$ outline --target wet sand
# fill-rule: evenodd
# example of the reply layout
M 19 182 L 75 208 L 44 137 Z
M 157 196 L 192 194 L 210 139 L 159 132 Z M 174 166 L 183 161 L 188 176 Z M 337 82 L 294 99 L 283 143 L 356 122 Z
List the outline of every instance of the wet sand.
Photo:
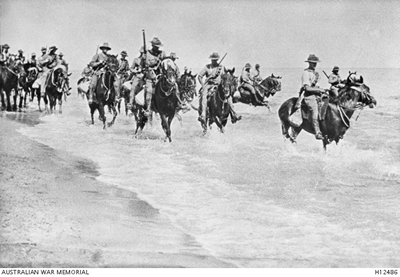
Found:
M 7 267 L 226 267 L 234 266 L 214 258 L 191 237 L 174 227 L 159 211 L 137 197 L 134 193 L 97 181 L 96 163 L 81 159 L 62 151 L 57 151 L 42 144 L 32 141 L 18 132 L 23 125 L 32 125 L 39 123 L 39 112 L 32 111 L 28 113 L 0 113 L 0 267 Z

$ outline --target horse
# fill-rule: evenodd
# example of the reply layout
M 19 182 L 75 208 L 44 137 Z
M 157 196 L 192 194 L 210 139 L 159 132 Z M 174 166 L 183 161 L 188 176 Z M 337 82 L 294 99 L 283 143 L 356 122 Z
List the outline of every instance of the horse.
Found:
M 165 59 L 160 63 L 161 70 L 161 74 L 155 86 L 154 94 L 152 103 L 154 111 L 160 113 L 162 127 L 166 135 L 165 142 L 167 139 L 172 143 L 170 126 L 173 119 L 175 115 L 178 105 L 178 99 L 176 95 L 177 84 L 176 81 L 176 66 L 171 59 Z
M 207 122 L 210 129 L 213 123 L 216 123 L 221 133 L 224 133 L 224 128 L 226 125 L 228 117 L 231 112 L 228 103 L 228 99 L 237 88 L 237 82 L 235 82 L 236 78 L 233 74 L 235 69 L 230 70 L 225 69 L 225 71 L 221 76 L 221 83 L 212 87 L 207 93 L 207 100 L 206 121 L 201 123 L 203 130 L 203 134 L 206 134 L 207 130 Z
M 87 76 L 80 78 L 77 82 L 77 88 L 78 98 L 79 96 L 83 99 L 85 99 L 87 96 L 90 80 L 90 77 L 85 77 Z
M 33 85 L 38 76 L 39 71 L 38 71 L 37 67 L 30 63 L 26 63 L 25 65 L 24 63 L 24 68 L 27 73 L 25 85 L 24 89 L 25 91 L 25 107 L 26 105 L 26 99 L 28 94 L 30 94 L 30 101 L 33 101 L 35 93 L 35 88 L 34 90 Z
M 45 98 L 45 109 L 47 113 L 53 113 L 58 99 L 59 109 L 59 113 L 62 113 L 62 98 L 63 94 L 68 88 L 68 75 L 62 67 L 56 67 L 51 71 L 50 71 L 45 84 L 45 94 L 48 98 L 49 105 L 50 111 L 48 107 Z
M 263 98 L 269 98 L 270 96 L 274 96 L 276 92 L 281 91 L 281 83 L 280 79 L 283 77 L 271 75 L 269 76 L 260 82 L 261 83 L 254 82 L 254 89 L 261 94 Z M 240 102 L 246 104 L 250 104 L 254 106 L 266 106 L 270 111 L 270 107 L 267 100 L 261 103 L 257 102 L 254 96 L 247 90 L 243 88 L 239 88 L 239 90 L 234 93 L 233 98 L 233 103 Z
M 14 60 L 10 58 L 10 62 L 9 66 L 0 65 L 0 91 L 2 106 L 2 110 L 12 111 L 16 111 L 17 109 L 18 82 L 19 76 L 20 71 L 24 69 Z M 13 99 L 15 103 L 11 107 L 11 93 L 13 89 L 14 91 Z M 3 91 L 5 92 L 6 100 L 4 96 Z
M 106 127 L 106 120 L 105 111 L 104 107 L 107 105 L 109 109 L 113 111 L 113 117 L 112 121 L 108 123 L 108 127 L 110 127 L 114 124 L 117 114 L 115 99 L 115 85 L 116 72 L 118 69 L 119 65 L 117 57 L 119 55 L 108 55 L 105 66 L 104 67 L 105 71 L 101 73 L 97 81 L 95 88 L 94 95 L 94 99 L 93 103 L 89 104 L 91 114 L 92 124 L 94 124 L 94 113 L 97 109 L 99 112 L 99 118 L 103 123 L 103 129 L 107 128 Z
M 343 137 L 346 132 L 350 127 L 350 119 L 355 111 L 366 106 L 372 108 L 378 103 L 372 95 L 371 95 L 369 87 L 363 83 L 362 75 L 355 84 L 352 80 L 352 74 L 350 74 L 344 87 L 340 89 L 338 97 L 336 99 L 332 99 L 327 103 L 325 117 L 319 120 L 320 128 L 324 137 L 323 141 L 323 148 L 326 150 L 327 145 L 334 141 L 338 143 Z M 302 124 L 297 124 L 290 119 L 290 117 L 296 110 L 294 107 L 297 101 L 297 97 L 293 97 L 284 102 L 279 109 L 278 113 L 282 126 L 282 135 L 295 144 L 297 135 L 303 130 L 312 134 L 316 134 L 310 117 L 304 118 Z M 303 105 L 301 108 L 303 115 L 306 114 L 308 110 L 307 106 Z M 291 129 L 291 134 L 288 133 Z
M 198 109 L 197 107 L 193 106 L 192 102 L 195 95 L 197 95 L 196 90 L 196 78 L 197 74 L 193 75 L 189 72 L 185 72 L 185 73 L 181 75 L 180 79 L 178 82 L 178 86 L 182 103 L 186 105 L 183 108 L 179 107 L 177 109 L 175 115 L 178 119 L 181 123 L 182 122 L 182 118 L 180 114 L 181 110 L 184 114 L 185 113 L 191 110 L 191 108 L 192 108 L 197 111 Z

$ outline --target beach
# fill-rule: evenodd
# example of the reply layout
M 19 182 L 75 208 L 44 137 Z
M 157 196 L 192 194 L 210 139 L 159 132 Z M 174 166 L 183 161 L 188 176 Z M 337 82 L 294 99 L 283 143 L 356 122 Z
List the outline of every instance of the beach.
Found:
M 49 147 L 31 140 L 18 132 L 21 127 L 30 126 L 38 122 L 38 111 L 28 114 L 16 114 L 12 113 L 0 115 L 0 185 L 0 267 L 7 267 L 225 267 L 233 266 L 214 258 L 197 244 L 193 238 L 174 227 L 159 211 L 137 197 L 135 193 L 96 181 L 98 174 L 95 163 Z

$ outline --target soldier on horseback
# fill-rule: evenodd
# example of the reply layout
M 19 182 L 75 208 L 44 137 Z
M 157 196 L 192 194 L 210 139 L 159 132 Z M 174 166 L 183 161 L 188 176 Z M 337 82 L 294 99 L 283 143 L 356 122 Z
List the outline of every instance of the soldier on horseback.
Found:
M 37 67 L 36 53 L 33 52 L 31 55 L 31 57 L 32 58 L 28 59 L 27 64 L 28 62 L 31 66 L 32 67 Z
M 199 115 L 198 119 L 201 123 L 206 124 L 207 96 L 210 89 L 214 87 L 214 86 L 218 86 L 221 82 L 221 75 L 225 70 L 224 66 L 217 62 L 220 57 L 218 53 L 212 53 L 209 58 L 211 59 L 211 63 L 206 65 L 200 72 L 198 76 L 199 83 L 201 84 L 202 88 L 200 91 L 199 106 Z M 227 101 L 231 112 L 232 112 L 232 123 L 235 123 L 242 118 L 238 116 L 234 110 L 231 96 L 229 96 Z M 206 80 L 203 84 L 203 77 L 206 76 Z
M 142 46 L 139 51 L 140 52 L 139 57 L 138 57 L 134 59 L 130 68 L 130 71 L 132 75 L 132 81 L 130 94 L 129 101 L 128 106 L 127 104 L 128 109 L 131 109 L 134 101 L 135 95 L 139 93 L 143 87 L 145 83 L 144 76 L 144 47 Z
M 9 65 L 10 57 L 11 53 L 10 55 L 9 48 L 10 48 L 8 44 L 3 44 L 1 48 L 2 48 L 1 51 L 0 64 L 7 66 Z
M 338 96 L 339 89 L 345 86 L 343 85 L 342 82 L 341 78 L 339 74 L 339 68 L 338 66 L 334 66 L 332 72 L 333 73 L 329 75 L 328 80 L 328 81 L 331 85 L 330 91 L 332 96 L 335 98 Z
M 63 54 L 61 51 L 58 55 L 60 65 L 64 66 L 66 70 L 67 72 L 68 70 L 68 64 L 63 58 Z
M 151 42 L 152 48 L 148 51 L 146 55 L 145 66 L 146 73 L 145 74 L 146 83 L 145 87 L 146 103 L 146 113 L 145 111 L 146 116 L 150 116 L 151 112 L 151 105 L 152 97 L 154 93 L 155 84 L 157 80 L 157 75 L 161 74 L 161 70 L 159 66 L 161 62 L 166 56 L 165 52 L 159 49 L 163 45 L 160 40 L 155 36 Z
M 89 86 L 88 101 L 89 105 L 93 103 L 94 101 L 93 99 L 94 91 L 96 87 L 99 77 L 104 70 L 104 66 L 106 63 L 108 57 L 108 53 L 107 52 L 111 49 L 108 44 L 109 43 L 104 43 L 103 45 L 98 48 L 103 51 L 99 53 L 94 55 L 91 62 L 89 63 L 92 68 L 94 69 L 94 73 L 91 78 Z
M 20 49 L 18 50 L 18 54 L 16 58 L 15 57 L 16 62 L 17 60 L 21 62 L 23 65 L 25 62 L 25 56 L 23 55 L 23 51 L 24 50 Z
M 124 49 L 121 53 L 121 57 L 119 61 L 119 67 L 116 74 L 117 74 L 118 78 L 118 79 L 115 81 L 119 83 L 115 86 L 116 97 L 116 101 L 120 101 L 121 100 L 120 95 L 122 85 L 126 80 L 129 76 L 129 63 L 127 59 L 125 58 L 128 56 L 126 51 Z
M 315 131 L 315 138 L 319 140 L 323 140 L 323 136 L 320 130 L 318 116 L 318 104 L 317 100 L 326 90 L 321 88 L 317 85 L 320 78 L 318 73 L 315 69 L 319 61 L 318 57 L 311 53 L 308 58 L 305 62 L 309 62 L 309 67 L 304 70 L 301 78 L 302 86 L 302 93 L 304 93 L 304 102 L 310 111 L 312 120 L 311 121 Z M 301 99 L 301 97 L 298 98 Z
M 46 86 L 46 82 L 50 72 L 59 64 L 59 61 L 56 52 L 58 48 L 55 46 L 51 46 L 49 49 L 49 53 L 42 56 L 39 62 L 43 70 L 43 72 L 41 78 L 41 82 L 40 86 L 41 94 L 42 98 L 44 98 Z M 43 52 L 43 47 L 42 50 Z
M 242 71 L 241 78 L 241 86 L 245 89 L 249 91 L 253 96 L 258 104 L 263 104 L 262 100 L 259 99 L 263 97 L 257 94 L 260 94 L 258 93 L 257 92 L 253 85 L 254 79 L 250 74 L 251 66 L 249 63 L 246 63 L 246 64 Z
M 263 80 L 260 74 L 260 66 L 261 65 L 257 64 L 256 63 L 255 68 L 251 75 L 252 75 L 253 80 L 258 84 Z

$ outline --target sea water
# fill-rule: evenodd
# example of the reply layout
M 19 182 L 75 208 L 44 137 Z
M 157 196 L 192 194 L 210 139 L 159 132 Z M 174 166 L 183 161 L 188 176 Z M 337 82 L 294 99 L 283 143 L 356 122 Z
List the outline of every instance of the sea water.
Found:
M 244 118 L 234 125 L 229 122 L 223 135 L 215 127 L 204 136 L 195 111 L 184 114 L 182 123 L 175 118 L 172 123 L 172 143 L 165 142 L 159 118 L 155 117 L 152 123 L 147 125 L 138 139 L 133 138 L 135 126 L 134 118 L 125 116 L 123 107 L 113 127 L 103 130 L 96 111 L 94 126 L 90 124 L 90 115 L 87 101 L 77 96 L 75 85 L 67 102 L 63 102 L 63 114 L 43 115 L 41 123 L 33 127 L 25 127 L 20 130 L 24 135 L 49 146 L 96 162 L 100 173 L 99 180 L 132 191 L 168 217 L 176 227 L 193 236 L 211 255 L 240 267 L 400 267 L 400 215 L 399 211 L 400 177 L 400 69 L 358 69 L 379 104 L 374 108 L 356 112 L 351 120 L 351 127 L 338 145 L 329 145 L 326 153 L 322 149 L 322 143 L 306 132 L 301 132 L 295 145 L 283 138 L 277 112 L 283 101 L 298 94 L 302 69 L 263 69 L 264 78 L 272 73 L 282 76 L 282 90 L 270 99 L 271 111 L 264 107 L 254 107 L 242 104 L 235 104 L 236 111 Z M 76 84 L 80 72 L 73 72 L 70 84 Z M 36 104 L 31 103 L 28 112 L 35 109 Z M 327 81 L 322 79 L 321 86 L 328 87 Z M 112 114 L 106 113 L 107 121 L 111 120 Z

